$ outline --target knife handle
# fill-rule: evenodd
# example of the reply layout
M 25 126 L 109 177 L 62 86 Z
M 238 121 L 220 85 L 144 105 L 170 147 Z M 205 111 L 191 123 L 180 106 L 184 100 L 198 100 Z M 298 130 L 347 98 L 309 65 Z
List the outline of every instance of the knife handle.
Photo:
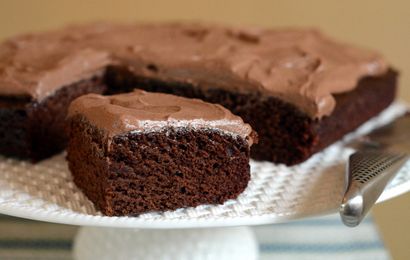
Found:
M 346 189 L 339 211 L 344 224 L 351 227 L 357 226 L 377 200 L 390 180 L 396 175 L 409 158 L 407 154 L 399 153 L 393 153 L 380 150 L 370 150 L 368 151 L 358 151 L 350 156 L 346 172 Z

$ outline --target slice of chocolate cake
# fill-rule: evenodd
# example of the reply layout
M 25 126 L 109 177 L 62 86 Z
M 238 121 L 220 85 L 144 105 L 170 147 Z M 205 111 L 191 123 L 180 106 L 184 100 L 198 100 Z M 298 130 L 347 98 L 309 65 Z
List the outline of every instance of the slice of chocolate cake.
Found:
M 134 215 L 146 212 L 171 210 L 184 207 L 192 207 L 202 204 L 221 204 L 227 200 L 236 198 L 247 186 L 250 176 L 249 155 L 251 146 L 257 139 L 250 126 L 221 106 L 204 102 L 196 99 L 188 99 L 167 94 L 153 93 L 137 90 L 131 93 L 108 96 L 93 94 L 83 96 L 73 101 L 69 109 L 69 142 L 67 150 L 67 158 L 75 183 L 104 215 Z
M 36 141 L 41 144 L 45 135 L 50 143 L 63 144 L 64 134 L 60 131 L 61 117 L 65 113 L 66 105 L 57 107 L 45 117 L 55 118 L 54 122 L 45 124 L 47 131 L 36 131 L 37 124 L 21 123 L 20 118 L 32 111 L 22 104 L 41 104 L 59 93 L 63 86 L 73 86 L 94 75 L 103 73 L 102 84 L 107 86 L 107 93 L 112 94 L 126 92 L 139 88 L 154 92 L 164 92 L 189 97 L 200 98 L 211 103 L 219 103 L 244 119 L 259 133 L 260 142 L 252 148 L 252 157 L 259 160 L 267 160 L 290 165 L 304 161 L 316 152 L 336 141 L 387 107 L 395 98 L 397 74 L 378 53 L 337 42 L 315 30 L 299 29 L 282 29 L 240 28 L 188 23 L 160 24 L 122 24 L 99 23 L 71 27 L 44 33 L 22 36 L 10 39 L 0 45 L 0 133 L 0 153 L 8 155 L 35 156 Z M 50 145 L 43 148 L 50 154 L 58 150 Z M 22 95 L 31 99 L 30 103 L 17 101 Z M 57 134 L 47 136 L 48 131 Z

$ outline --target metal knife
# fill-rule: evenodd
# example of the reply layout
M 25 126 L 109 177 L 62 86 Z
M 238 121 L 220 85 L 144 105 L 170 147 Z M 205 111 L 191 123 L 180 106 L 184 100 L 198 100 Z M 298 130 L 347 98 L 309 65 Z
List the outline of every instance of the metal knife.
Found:
M 351 227 L 357 226 L 375 203 L 387 185 L 410 158 L 410 113 L 397 119 L 392 123 L 377 129 L 361 139 L 355 144 L 357 151 L 349 157 L 346 173 L 346 189 L 339 211 L 341 217 L 344 224 Z

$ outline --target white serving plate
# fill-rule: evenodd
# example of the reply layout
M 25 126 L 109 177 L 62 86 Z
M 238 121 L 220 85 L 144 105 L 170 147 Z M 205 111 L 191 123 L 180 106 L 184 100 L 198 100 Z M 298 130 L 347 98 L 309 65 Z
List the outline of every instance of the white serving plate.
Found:
M 207 205 L 194 208 L 188 208 L 162 213 L 150 213 L 141 215 L 137 217 L 107 217 L 96 211 L 92 204 L 73 183 L 63 153 L 37 164 L 32 164 L 22 161 L 0 157 L 0 213 L 25 218 L 44 221 L 77 225 L 115 227 L 142 228 L 174 228 L 217 227 L 243 225 L 254 225 L 283 222 L 337 212 L 344 190 L 344 176 L 346 159 L 354 151 L 344 145 L 351 139 L 389 122 L 406 111 L 406 105 L 397 102 L 391 106 L 380 115 L 366 123 L 357 131 L 345 137 L 343 141 L 334 144 L 302 164 L 292 167 L 264 162 L 251 161 L 252 178 L 246 191 L 235 200 L 231 200 L 222 205 Z M 410 163 L 408 163 L 384 191 L 378 202 L 392 198 L 410 190 Z

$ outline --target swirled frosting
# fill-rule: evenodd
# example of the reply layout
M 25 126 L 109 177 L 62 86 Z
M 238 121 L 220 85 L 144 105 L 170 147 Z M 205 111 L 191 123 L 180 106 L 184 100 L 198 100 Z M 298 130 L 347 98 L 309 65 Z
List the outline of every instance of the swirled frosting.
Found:
M 157 131 L 168 127 L 179 128 L 210 129 L 219 130 L 225 133 L 233 135 L 238 135 L 247 140 L 250 146 L 252 145 L 254 136 L 252 129 L 249 124 L 244 123 L 240 117 L 233 115 L 230 111 L 219 105 L 208 103 L 198 99 L 191 99 L 168 94 L 146 92 L 141 90 L 135 90 L 130 93 L 108 96 L 104 96 L 96 94 L 90 94 L 82 96 L 73 101 L 69 107 L 68 118 L 72 117 L 79 114 L 83 116 L 94 125 L 104 130 L 110 136 L 137 131 L 144 132 Z
M 69 27 L 49 32 L 22 35 L 9 39 L 0 44 L 0 95 L 29 95 L 34 99 L 40 100 L 53 93 L 56 89 L 102 72 L 109 65 L 124 66 L 137 75 L 165 80 L 185 82 L 202 88 L 215 87 L 241 92 L 258 92 L 279 98 L 294 105 L 315 119 L 332 113 L 335 106 L 334 94 L 351 91 L 362 77 L 383 75 L 389 67 L 386 62 L 378 53 L 335 41 L 315 30 L 303 29 L 278 29 L 240 28 L 192 23 L 138 24 L 94 23 Z

